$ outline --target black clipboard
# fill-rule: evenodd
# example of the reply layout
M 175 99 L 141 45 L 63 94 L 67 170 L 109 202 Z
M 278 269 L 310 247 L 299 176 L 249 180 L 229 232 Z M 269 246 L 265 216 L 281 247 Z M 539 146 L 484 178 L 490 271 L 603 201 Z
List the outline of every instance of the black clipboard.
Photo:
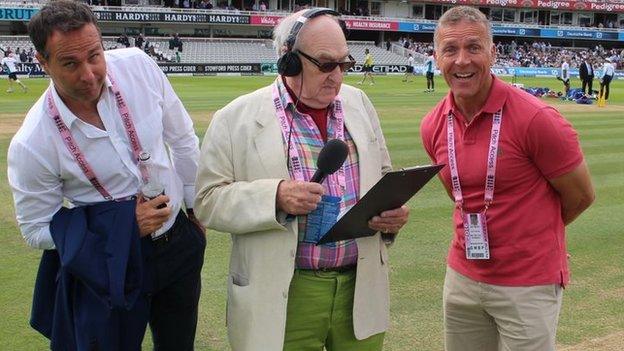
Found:
M 368 221 L 373 217 L 384 211 L 400 207 L 408 201 L 446 165 L 416 166 L 386 173 L 347 213 L 341 217 L 317 243 L 317 245 L 344 240 L 375 235 L 376 231 L 368 228 Z

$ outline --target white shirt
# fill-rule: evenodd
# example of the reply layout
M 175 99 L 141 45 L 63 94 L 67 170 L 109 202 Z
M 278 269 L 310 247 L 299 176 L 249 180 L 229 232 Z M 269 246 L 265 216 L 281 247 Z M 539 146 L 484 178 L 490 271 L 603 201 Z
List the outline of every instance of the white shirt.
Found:
M 426 60 L 424 66 L 424 71 L 428 73 L 433 73 L 435 69 L 435 63 L 433 55 L 429 55 Z
M 561 78 L 564 80 L 570 79 L 570 74 L 569 65 L 567 62 L 563 62 L 561 66 Z
M 9 73 L 17 72 L 16 64 L 17 62 L 15 58 L 11 57 L 3 57 L 1 61 L 1 65 L 6 65 L 9 71 Z
M 601 79 L 605 77 L 606 75 L 613 76 L 615 72 L 614 72 L 615 70 L 613 64 L 609 62 L 605 62 L 603 65 Z
M 165 186 L 165 192 L 169 197 L 173 215 L 154 236 L 161 234 L 172 226 L 183 200 L 187 208 L 192 207 L 195 194 L 195 182 L 199 152 L 198 143 L 190 117 L 165 76 L 151 58 L 137 48 L 106 51 L 107 71 L 112 74 L 130 110 L 143 150 L 150 152 L 156 175 Z M 28 113 L 21 127 L 12 140 L 8 152 L 8 180 L 14 196 L 17 220 L 22 234 L 29 245 L 41 249 L 53 248 L 54 244 L 50 234 L 49 223 L 66 199 L 77 206 L 105 201 L 102 195 L 93 187 L 68 151 L 58 131 L 44 106 L 45 91 Z M 141 182 L 140 172 L 135 163 L 131 147 L 110 87 L 110 81 L 106 78 L 106 86 L 97 104 L 98 111 L 106 130 L 102 130 L 79 119 L 67 108 L 58 95 L 52 81 L 49 88 L 63 120 L 103 186 L 115 198 L 124 198 L 138 193 Z
M 414 65 L 414 57 L 410 56 L 408 58 L 408 62 L 407 64 L 408 66 L 413 67 Z

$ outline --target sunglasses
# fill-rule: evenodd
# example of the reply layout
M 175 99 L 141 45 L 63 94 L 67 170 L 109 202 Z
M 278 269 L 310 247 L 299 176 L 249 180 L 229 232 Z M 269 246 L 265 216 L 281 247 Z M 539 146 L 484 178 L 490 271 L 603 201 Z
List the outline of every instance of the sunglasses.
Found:
M 346 71 L 354 66 L 356 62 L 354 58 L 350 55 L 348 55 L 349 61 L 337 62 L 326 62 L 322 63 L 318 61 L 318 60 L 299 50 L 296 52 L 305 58 L 318 67 L 319 70 L 324 73 L 329 73 L 335 70 L 336 67 L 340 67 L 341 73 Z

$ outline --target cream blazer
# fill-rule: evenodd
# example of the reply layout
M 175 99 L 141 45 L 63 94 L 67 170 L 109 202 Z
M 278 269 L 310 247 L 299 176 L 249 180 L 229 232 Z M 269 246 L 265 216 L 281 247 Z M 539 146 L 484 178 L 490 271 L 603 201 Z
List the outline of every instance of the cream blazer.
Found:
M 285 149 L 272 100 L 272 85 L 238 98 L 215 113 L 203 141 L 196 185 L 197 193 L 194 208 L 195 214 L 204 225 L 215 230 L 231 234 L 232 245 L 227 286 L 227 306 L 226 319 L 229 341 L 234 351 L 280 351 L 283 347 L 289 286 L 293 275 L 297 242 L 297 221 L 284 222 L 285 214 L 276 210 L 276 194 L 279 181 L 290 178 L 287 170 Z M 358 260 L 353 312 L 354 332 L 358 340 L 386 331 L 389 324 L 389 306 L 388 263 L 386 247 L 378 234 L 357 240 Z M 366 192 L 392 167 L 376 111 L 367 96 L 360 90 L 344 84 L 340 92 L 343 102 L 346 128 L 354 140 L 359 155 L 360 197 Z

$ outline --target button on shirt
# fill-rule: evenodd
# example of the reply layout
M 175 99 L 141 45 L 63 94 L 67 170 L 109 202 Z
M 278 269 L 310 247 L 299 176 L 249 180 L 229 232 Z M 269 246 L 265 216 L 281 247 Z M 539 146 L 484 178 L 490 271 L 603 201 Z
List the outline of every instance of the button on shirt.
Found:
M 165 185 L 165 193 L 169 196 L 172 215 L 162 228 L 152 235 L 157 236 L 170 228 L 184 200 L 187 208 L 192 207 L 195 190 L 194 186 L 199 152 L 198 141 L 194 131 L 192 121 L 167 79 L 152 59 L 136 48 L 109 51 L 105 53 L 108 71 L 115 80 L 130 110 L 143 150 L 149 152 L 154 166 L 153 174 Z M 65 146 L 58 130 L 45 109 L 45 92 L 27 114 L 23 124 L 11 142 L 8 154 L 8 178 L 14 197 L 17 219 L 22 234 L 29 245 L 40 249 L 49 249 L 54 247 L 49 228 L 50 220 L 63 204 L 64 199 L 78 206 L 105 201 L 101 194 L 93 187 Z M 106 130 L 102 130 L 81 120 L 68 109 L 58 95 L 52 82 L 49 88 L 63 120 L 101 183 L 114 198 L 122 198 L 138 194 L 141 182 L 141 175 L 136 163 L 111 87 L 110 81 L 106 78 L 105 87 L 97 104 L 97 109 Z

